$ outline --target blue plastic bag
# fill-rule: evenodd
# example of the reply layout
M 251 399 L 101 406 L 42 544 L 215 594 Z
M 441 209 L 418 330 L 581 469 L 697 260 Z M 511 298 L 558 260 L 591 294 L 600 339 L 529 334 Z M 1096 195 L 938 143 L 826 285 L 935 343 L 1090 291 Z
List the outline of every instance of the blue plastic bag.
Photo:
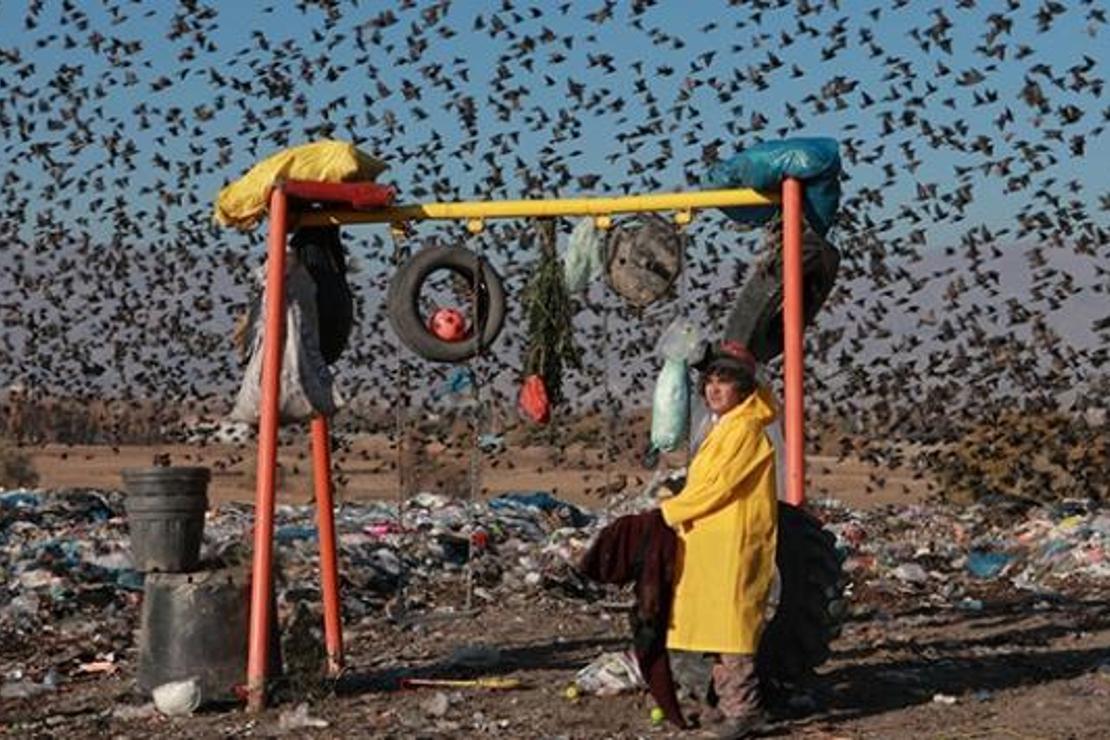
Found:
M 446 409 L 461 409 L 477 404 L 477 380 L 473 372 L 467 367 L 457 367 L 452 370 L 447 379 L 433 388 L 430 395 L 432 400 L 438 407 Z
M 841 170 L 838 142 L 830 138 L 792 138 L 776 141 L 762 142 L 746 149 L 728 160 L 711 165 L 707 175 L 707 183 L 715 188 L 744 188 L 778 191 L 785 177 L 793 177 L 803 181 L 803 210 L 806 221 L 819 235 L 824 236 L 830 228 L 838 208 L 841 192 L 839 177 Z M 755 225 L 764 224 L 780 211 L 780 206 L 771 206 L 722 208 L 723 213 L 738 222 Z
M 654 449 L 667 452 L 677 450 L 686 436 L 689 399 L 687 364 L 685 360 L 666 359 L 657 379 L 653 396 L 651 431 L 651 444 Z

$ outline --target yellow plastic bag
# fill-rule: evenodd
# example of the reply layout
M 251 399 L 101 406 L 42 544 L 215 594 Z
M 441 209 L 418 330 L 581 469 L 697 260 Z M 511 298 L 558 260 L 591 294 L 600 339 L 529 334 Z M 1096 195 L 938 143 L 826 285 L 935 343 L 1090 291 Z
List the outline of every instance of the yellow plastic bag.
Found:
M 239 179 L 221 190 L 215 204 L 215 219 L 221 226 L 232 226 L 244 230 L 250 230 L 256 227 L 267 210 L 269 194 L 274 183 L 280 179 L 327 182 L 372 181 L 389 166 L 383 162 L 362 152 L 346 141 L 325 140 L 282 150 L 258 163 Z

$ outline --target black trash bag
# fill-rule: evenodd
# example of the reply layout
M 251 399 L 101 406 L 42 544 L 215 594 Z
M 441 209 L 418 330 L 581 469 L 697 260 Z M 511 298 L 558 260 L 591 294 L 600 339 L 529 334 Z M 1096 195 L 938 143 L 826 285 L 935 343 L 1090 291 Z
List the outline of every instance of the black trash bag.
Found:
M 339 228 L 334 226 L 301 227 L 295 231 L 291 239 L 291 248 L 308 271 L 316 285 L 316 301 L 320 349 L 326 364 L 331 365 L 337 361 L 348 344 L 354 324 L 354 305 L 352 293 L 347 278 L 347 258 L 339 233 Z

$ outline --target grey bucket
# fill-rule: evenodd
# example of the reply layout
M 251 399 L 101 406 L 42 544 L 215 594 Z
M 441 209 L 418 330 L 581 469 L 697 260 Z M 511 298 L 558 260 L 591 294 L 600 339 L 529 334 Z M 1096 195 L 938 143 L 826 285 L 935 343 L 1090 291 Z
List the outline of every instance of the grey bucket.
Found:
M 207 484 L 211 474 L 207 468 L 177 468 L 167 467 L 123 471 L 123 478 L 128 494 L 125 503 L 130 533 L 132 554 L 136 569 L 145 572 L 190 572 L 198 567 L 207 503 Z
M 162 495 L 206 495 L 211 473 L 208 467 L 158 467 L 123 469 L 122 474 L 125 491 L 131 496 Z
M 235 699 L 235 687 L 245 683 L 250 603 L 250 575 L 238 569 L 225 569 L 188 574 L 159 573 L 146 576 L 139 639 L 137 683 L 140 690 L 149 691 L 162 684 L 195 676 L 200 680 L 202 703 Z M 271 592 L 270 608 L 269 677 L 280 676 L 282 663 L 276 616 L 276 603 Z

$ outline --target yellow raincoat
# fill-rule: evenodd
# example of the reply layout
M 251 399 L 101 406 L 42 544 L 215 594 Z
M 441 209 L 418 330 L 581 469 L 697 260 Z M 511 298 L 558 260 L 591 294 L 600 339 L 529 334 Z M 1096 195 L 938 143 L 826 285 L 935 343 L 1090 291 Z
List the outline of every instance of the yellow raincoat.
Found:
M 243 176 L 220 191 L 215 206 L 215 219 L 221 226 L 232 226 L 245 230 L 254 229 L 266 213 L 271 188 L 278 179 L 331 182 L 372 181 L 388 167 L 385 163 L 364 153 L 348 142 L 332 140 L 324 140 L 282 150 L 255 165 Z
M 660 505 L 666 523 L 677 530 L 680 541 L 676 584 L 667 639 L 667 648 L 703 652 L 754 654 L 763 628 L 763 613 L 772 582 L 775 562 L 777 526 L 774 450 L 764 430 L 777 413 L 771 392 L 762 386 L 740 404 L 722 416 L 703 443 L 690 466 L 685 487 L 680 493 Z

